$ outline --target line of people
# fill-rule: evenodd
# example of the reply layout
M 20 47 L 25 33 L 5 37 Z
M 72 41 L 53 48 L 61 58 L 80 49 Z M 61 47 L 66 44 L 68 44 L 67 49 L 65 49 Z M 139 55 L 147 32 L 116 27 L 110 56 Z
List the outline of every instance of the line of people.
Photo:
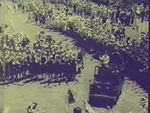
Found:
M 66 78 L 62 80 L 64 80 L 68 82 L 74 80 L 76 76 L 76 74 L 81 72 L 81 68 L 83 67 L 83 62 L 82 53 L 79 51 L 72 48 L 67 47 L 65 48 L 62 47 L 61 42 L 57 43 L 52 39 L 50 35 L 42 34 L 40 33 L 37 37 L 37 41 L 33 44 L 33 48 L 30 42 L 30 41 L 26 35 L 17 33 L 19 34 L 9 35 L 2 35 L 0 39 L 1 42 L 0 51 L 1 56 L 0 61 L 0 80 L 5 81 L 12 81 L 24 78 L 32 77 L 31 78 L 35 77 L 39 75 L 43 77 L 44 79 L 47 75 L 50 79 L 55 78 L 57 83 L 58 80 L 59 82 L 59 77 Z
M 127 37 L 125 33 L 125 27 L 123 26 L 129 26 L 134 24 L 135 18 L 140 17 L 141 17 L 142 13 L 138 14 L 138 12 L 148 11 L 146 6 L 142 5 L 132 5 L 132 4 L 123 8 L 121 7 L 113 7 L 112 5 L 112 11 L 116 13 L 113 14 L 112 12 L 110 17 L 106 15 L 106 18 L 101 17 L 101 18 L 94 17 L 92 18 L 84 18 L 78 15 L 70 15 L 66 16 L 64 7 L 53 7 L 53 5 L 49 4 L 44 4 L 40 1 L 25 1 L 27 2 L 21 4 L 27 9 L 27 12 L 29 10 L 32 16 L 29 20 L 33 20 L 38 23 L 42 24 L 43 26 L 43 22 L 47 28 L 60 29 L 65 32 L 67 32 L 66 31 L 75 33 L 78 35 L 77 39 L 84 38 L 81 40 L 85 40 L 84 42 L 92 39 L 97 41 L 98 42 L 108 45 L 112 45 L 118 47 L 129 54 L 130 55 L 135 57 L 135 56 L 139 57 L 139 55 L 134 55 L 131 51 L 134 51 L 134 48 L 138 48 L 136 44 L 132 45 L 132 43 L 129 43 L 130 41 L 134 43 L 134 39 L 133 41 L 132 39 Z M 140 55 L 140 58 L 135 58 L 138 59 L 143 60 L 143 59 Z M 112 19 L 109 23 L 108 19 L 110 18 Z M 139 35 L 137 40 L 141 40 Z M 42 19 L 42 15 L 43 16 L 45 15 L 44 19 Z M 125 16 L 128 14 L 129 12 L 129 16 Z M 130 48 L 130 51 L 128 49 L 126 48 Z M 39 5 L 37 7 L 36 3 L 37 4 Z M 136 47 L 131 47 L 131 46 L 135 46 Z M 141 54 L 144 52 L 140 53 Z
M 147 15 L 149 14 L 148 5 L 145 5 L 145 3 L 139 5 L 135 3 L 128 4 L 127 6 L 121 5 L 115 5 L 113 4 L 108 6 L 102 5 L 98 5 L 94 3 L 93 2 L 80 0 L 76 1 L 67 1 L 66 3 L 66 0 L 60 0 L 56 1 L 46 1 L 48 2 L 56 4 L 59 8 L 59 5 L 57 4 L 62 4 L 67 5 L 70 9 L 67 10 L 72 10 L 73 12 L 82 16 L 82 14 L 90 16 L 97 16 L 101 18 L 108 19 L 115 19 L 117 22 L 119 17 L 121 21 L 124 22 L 123 20 L 130 21 L 130 19 L 132 24 L 133 22 L 136 17 L 141 18 L 141 21 L 148 20 L 148 16 Z

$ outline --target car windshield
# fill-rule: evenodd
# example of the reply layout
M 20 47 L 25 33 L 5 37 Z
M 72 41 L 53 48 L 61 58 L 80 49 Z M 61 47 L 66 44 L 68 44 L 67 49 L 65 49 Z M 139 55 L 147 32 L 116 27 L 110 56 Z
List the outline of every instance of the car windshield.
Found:
M 115 53 L 111 55 L 110 63 L 112 64 L 121 65 L 123 64 L 121 57 L 118 53 Z

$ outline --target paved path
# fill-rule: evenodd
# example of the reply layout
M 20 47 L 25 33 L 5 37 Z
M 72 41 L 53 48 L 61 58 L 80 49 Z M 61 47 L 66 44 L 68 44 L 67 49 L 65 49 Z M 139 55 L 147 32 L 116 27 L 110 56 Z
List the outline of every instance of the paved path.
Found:
M 88 100 L 89 86 L 92 83 L 88 81 L 93 79 L 94 72 L 94 68 L 97 64 L 98 66 L 98 61 L 94 60 L 90 55 L 86 55 L 84 58 L 85 67 L 80 76 L 79 78 L 78 76 L 79 83 L 73 83 L 69 85 L 66 85 L 64 84 L 56 88 L 54 88 L 49 89 L 49 87 L 50 86 L 46 86 L 49 90 L 49 91 L 45 92 L 47 96 L 51 97 L 49 101 L 50 103 L 52 102 L 56 104 L 52 104 L 48 107 L 52 108 L 51 111 L 51 113 L 58 113 L 58 111 L 64 111 L 60 113 L 65 113 L 64 108 L 64 106 L 66 105 L 66 101 L 65 103 L 64 98 L 66 98 L 64 94 L 67 91 L 68 87 L 74 92 L 77 103 L 71 107 L 69 108 L 72 109 L 74 109 L 72 107 L 78 105 L 83 105 L 83 101 L 85 100 L 87 101 Z M 44 29 L 39 26 L 35 25 L 34 23 L 30 24 L 26 22 L 27 20 L 27 14 L 23 14 L 19 12 L 15 12 L 11 3 L 4 3 L 3 6 L 4 11 L 8 13 L 6 13 L 4 14 L 5 18 L 4 24 L 7 24 L 11 27 L 5 32 L 8 33 L 23 33 L 27 34 L 32 43 L 37 40 L 36 39 L 35 37 L 40 31 L 44 31 L 48 34 L 51 34 L 54 40 L 59 41 L 63 41 L 63 46 L 65 47 L 68 43 L 70 47 L 74 47 L 74 41 L 70 38 L 58 32 L 51 31 Z M 32 95 L 30 91 L 25 85 L 25 89 L 24 91 L 28 92 L 26 98 L 30 97 L 35 96 L 35 92 L 34 91 Z M 19 110 L 18 106 L 13 106 L 13 110 L 17 112 L 15 113 L 23 113 L 22 110 L 22 106 Z M 60 107 L 60 110 L 57 110 L 59 107 L 58 108 L 54 107 L 58 104 L 57 103 L 63 104 Z M 7 96 L 5 97 L 9 96 L 9 93 L 7 93 L 7 88 L 6 91 L 4 93 L 4 97 Z M 9 98 L 5 98 L 5 101 L 9 103 L 6 104 L 10 105 L 8 104 L 12 105 L 12 103 L 7 100 Z M 44 97 L 43 96 L 43 100 L 42 97 L 39 101 L 37 98 L 38 103 L 44 103 L 40 101 L 43 101 Z M 24 104 L 23 103 L 23 108 L 25 103 L 27 104 L 32 100 L 28 100 L 28 98 Z M 56 102 L 53 102 L 53 99 L 57 97 Z M 39 106 L 42 106 L 40 107 L 44 109 L 45 104 Z M 45 108 L 46 113 L 49 113 L 47 108 Z M 37 85 L 33 87 L 43 87 L 36 84 Z M 11 95 L 16 97 L 18 94 L 14 93 L 14 95 Z M 8 105 L 4 104 L 4 107 L 7 108 L 7 106 Z M 15 88 L 11 88 L 13 89 L 13 91 L 18 89 Z M 49 93 L 49 92 L 52 89 L 52 93 Z M 39 89 L 40 93 L 42 89 Z M 9 99 L 11 100 L 12 98 L 10 97 Z M 30 87 L 30 84 L 26 85 L 28 86 L 29 85 Z M 69 112 L 70 113 L 71 113 L 72 110 Z M 17 110 L 17 111 L 15 110 L 16 108 Z
M 83 108 L 83 102 L 84 100 L 88 101 L 89 87 L 93 80 L 94 68 L 97 65 L 99 65 L 97 61 L 93 59 L 90 55 L 86 54 L 84 58 L 85 67 L 83 71 L 82 72 L 80 78 L 78 75 L 79 82 L 77 83 L 71 83 L 68 85 L 64 84 L 58 85 L 43 86 L 38 83 L 28 84 L 27 84 L 23 86 L 16 85 L 12 85 L 8 87 L 6 86 L 1 90 L 0 91 L 0 96 L 3 97 L 3 108 L 10 111 L 7 113 L 26 113 L 26 109 L 30 102 L 31 101 L 36 101 L 38 104 L 40 113 L 66 113 L 67 99 L 66 93 L 68 88 L 71 89 L 75 97 L 76 103 L 77 104 L 70 105 L 69 108 L 69 113 L 72 113 L 72 109 L 76 106 L 79 106 Z M 29 37 L 32 43 L 36 40 L 35 36 L 42 30 L 46 31 L 47 34 L 51 34 L 53 38 L 57 41 L 63 41 L 63 45 L 69 44 L 69 46 L 75 46 L 74 41 L 70 38 L 58 32 L 57 32 L 46 30 L 34 24 L 30 24 L 26 23 L 27 19 L 27 14 L 23 14 L 19 12 L 15 12 L 11 3 L 4 3 L 3 6 L 3 11 L 2 16 L 3 22 L 4 24 L 8 24 L 10 26 L 8 30 L 5 30 L 9 33 L 13 33 L 17 32 L 22 33 L 26 33 Z M 139 106 L 139 95 L 134 93 L 132 90 L 133 89 L 131 85 L 127 83 L 127 84 L 124 85 L 123 89 L 123 93 L 120 98 L 117 105 L 113 108 L 113 113 L 128 113 L 129 109 L 132 108 L 135 112 L 133 113 L 142 113 L 141 109 Z M 96 109 L 96 113 L 107 113 L 105 109 Z M 1 99 L 0 102 L 1 104 Z

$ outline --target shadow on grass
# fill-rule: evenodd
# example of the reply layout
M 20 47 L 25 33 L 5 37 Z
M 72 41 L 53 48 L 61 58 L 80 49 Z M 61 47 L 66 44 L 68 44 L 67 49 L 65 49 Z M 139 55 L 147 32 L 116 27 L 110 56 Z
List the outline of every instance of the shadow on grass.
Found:
M 76 46 L 82 48 L 83 52 L 90 54 L 94 59 L 99 59 L 99 56 L 103 55 L 107 50 L 108 55 L 109 54 L 110 54 L 114 52 L 119 52 L 122 56 L 122 58 L 125 64 L 125 71 L 124 75 L 128 77 L 132 80 L 136 81 L 144 90 L 149 91 L 149 72 L 139 72 L 141 71 L 138 71 L 144 67 L 140 62 L 136 61 L 134 60 L 136 59 L 133 59 L 127 54 L 122 50 L 118 48 L 117 50 L 115 47 L 114 47 L 110 45 L 107 45 L 103 43 L 97 42 L 94 40 L 89 38 L 88 40 L 86 37 L 82 37 L 75 33 L 71 31 L 64 32 L 60 30 L 53 30 L 55 29 L 51 30 L 55 32 L 60 32 L 67 37 L 72 38 Z

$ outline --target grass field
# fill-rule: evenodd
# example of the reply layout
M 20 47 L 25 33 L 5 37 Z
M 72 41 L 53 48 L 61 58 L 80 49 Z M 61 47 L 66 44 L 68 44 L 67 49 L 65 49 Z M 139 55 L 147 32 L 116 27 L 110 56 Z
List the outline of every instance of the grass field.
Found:
M 27 106 L 33 101 L 38 103 L 38 107 L 39 113 L 66 113 L 66 108 L 69 109 L 69 113 L 73 113 L 73 108 L 79 106 L 84 110 L 83 103 L 83 101 L 87 101 L 88 100 L 88 96 L 89 84 L 91 84 L 86 81 L 85 82 L 77 83 L 72 83 L 68 85 L 64 84 L 64 83 L 59 86 L 60 85 L 54 84 L 53 84 L 49 86 L 43 86 L 38 83 L 29 83 L 23 86 L 17 85 L 14 84 L 8 87 L 9 86 L 3 86 L 0 91 L 2 100 L 1 101 L 1 105 L 2 103 L 1 110 L 3 107 L 3 111 L 9 110 L 7 111 L 10 111 L 5 113 L 26 113 Z M 138 88 L 138 87 L 134 82 L 130 81 L 125 81 L 122 94 L 119 99 L 117 104 L 112 110 L 113 113 L 127 113 L 131 110 L 135 113 L 143 113 L 142 108 L 140 105 L 140 93 L 147 95 L 142 89 Z M 67 93 L 67 89 L 71 89 L 75 98 L 76 102 L 77 103 L 68 106 L 67 101 L 68 98 Z M 95 108 L 95 112 L 98 113 L 107 113 L 107 110 L 102 108 Z M 1 112 L 4 113 L 6 112 Z
M 99 62 L 91 57 L 91 56 L 87 54 L 84 58 L 85 67 L 81 74 L 78 78 L 79 82 L 77 83 L 71 83 L 67 86 L 64 82 L 60 85 L 56 84 L 52 84 L 48 86 L 46 85 L 41 85 L 37 82 L 38 83 L 33 83 L 23 84 L 23 87 L 21 82 L 7 86 L 0 86 L 0 113 L 27 113 L 26 109 L 32 100 L 38 103 L 38 107 L 39 113 L 67 113 L 65 109 L 68 109 L 68 113 L 72 113 L 74 107 L 79 106 L 83 109 L 82 113 L 86 113 L 85 112 L 83 108 L 83 101 L 88 101 L 89 91 L 89 87 L 93 80 L 94 71 L 94 67 L 100 64 L 99 63 Z M 35 37 L 41 30 L 44 30 L 47 34 L 51 34 L 56 41 L 63 41 L 63 45 L 69 44 L 69 46 L 75 46 L 74 41 L 70 38 L 58 32 L 50 31 L 51 30 L 46 30 L 43 28 L 41 28 L 33 23 L 31 24 L 26 23 L 27 19 L 27 14 L 22 14 L 19 12 L 14 12 L 12 4 L 10 3 L 3 2 L 2 7 L 0 11 L 1 21 L 0 23 L 7 24 L 9 25 L 9 27 L 6 31 L 6 33 L 26 33 L 29 37 L 32 43 L 36 40 Z M 141 94 L 148 95 L 145 91 L 140 88 L 139 87 L 136 83 L 132 81 L 126 80 L 123 86 L 123 90 L 121 95 L 116 106 L 112 109 L 112 113 L 127 113 L 131 110 L 135 113 L 143 113 L 143 109 L 140 105 Z M 68 106 L 67 99 L 67 90 L 69 89 L 72 91 L 76 101 L 76 103 Z M 108 113 L 107 109 L 99 108 L 93 108 L 95 109 L 95 113 Z M 133 35 L 132 31 L 128 30 L 128 35 Z M 145 26 L 148 25 L 145 23 L 140 25 Z

